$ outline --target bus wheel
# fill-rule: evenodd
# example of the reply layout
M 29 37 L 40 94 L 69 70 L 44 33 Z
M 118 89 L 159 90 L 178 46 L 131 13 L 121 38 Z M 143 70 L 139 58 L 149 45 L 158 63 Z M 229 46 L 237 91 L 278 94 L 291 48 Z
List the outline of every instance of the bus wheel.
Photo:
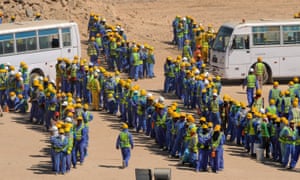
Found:
M 264 73 L 263 80 L 263 84 L 272 83 L 273 79 L 272 81 L 272 73 L 269 67 L 266 67 L 267 71 L 268 72 Z

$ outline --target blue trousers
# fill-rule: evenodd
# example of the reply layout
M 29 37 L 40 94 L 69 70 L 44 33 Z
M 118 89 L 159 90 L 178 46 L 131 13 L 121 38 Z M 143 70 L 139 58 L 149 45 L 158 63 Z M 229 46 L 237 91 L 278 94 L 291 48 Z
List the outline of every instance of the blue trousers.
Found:
M 30 120 L 34 120 L 32 119 L 34 118 L 38 119 L 38 109 L 39 111 L 38 102 L 36 101 L 34 101 L 30 104 L 32 104 L 30 111 Z
M 65 152 L 60 152 L 60 159 L 61 167 L 60 172 L 63 174 L 65 174 L 67 169 L 67 153 Z
M 141 128 L 143 131 L 144 132 L 146 132 L 147 127 L 146 129 L 146 123 L 145 114 L 140 114 L 142 115 L 138 115 L 138 121 L 136 130 L 138 133 Z
M 6 94 L 6 90 L 0 90 L 0 105 L 3 106 L 6 104 L 6 96 L 7 98 Z
M 210 115 L 211 113 L 210 118 L 212 121 L 214 126 L 216 126 L 218 123 L 220 125 L 221 124 L 221 120 L 220 113 L 219 112 L 213 113 L 215 112 L 211 112 Z
M 248 106 L 251 107 L 254 101 L 254 88 L 247 88 L 246 94 L 247 93 Z
M 24 84 L 24 88 L 23 95 L 25 99 L 28 99 L 29 95 L 29 91 L 30 89 L 29 84 Z
M 152 128 L 152 119 L 151 118 L 147 118 L 146 123 L 146 133 L 144 133 L 148 136 L 150 136 L 150 135 Z
M 83 163 L 84 161 L 85 155 L 84 150 L 86 143 L 82 140 L 78 141 L 75 141 L 74 148 L 73 146 L 74 150 L 73 152 L 72 150 L 72 157 L 73 155 L 72 160 L 74 162 L 72 162 L 74 166 L 76 166 L 77 158 L 77 154 L 79 151 L 80 157 L 80 163 Z
M 175 140 L 174 145 L 171 152 L 171 155 L 174 156 L 176 155 L 176 152 L 178 152 L 180 158 L 181 156 L 181 151 L 182 141 L 183 143 L 182 137 L 177 136 Z
M 66 170 L 67 172 L 70 171 L 71 167 L 71 161 L 72 157 L 71 159 L 72 155 L 73 154 L 67 154 L 66 161 Z
M 122 158 L 124 162 L 125 160 L 125 166 L 128 167 L 128 164 L 131 156 L 131 152 L 130 148 L 121 148 Z
M 149 78 L 153 78 L 154 76 L 154 64 L 148 63 L 146 64 L 148 75 Z
M 220 166 L 221 156 L 222 154 L 218 148 L 215 152 L 216 154 L 214 158 L 212 158 L 212 163 L 211 161 L 212 165 L 211 163 L 212 167 L 212 170 L 215 171 L 219 171 L 220 170 Z
M 160 147 L 162 147 L 166 146 L 165 141 L 165 132 L 164 128 L 163 128 L 160 126 L 155 126 L 155 129 L 156 139 Z
M 183 49 L 184 41 L 184 37 L 178 37 L 178 50 L 182 50 Z
M 48 109 L 46 119 L 45 118 L 46 123 L 46 129 L 48 130 L 50 128 L 51 124 L 51 120 L 54 116 L 55 111 L 49 111 Z
M 253 135 L 250 135 L 249 137 L 250 151 L 251 154 L 254 154 L 254 149 L 255 137 L 257 136 Z
M 82 98 L 83 97 L 83 93 L 82 95 L 83 91 L 83 82 L 81 81 L 77 81 L 76 84 L 76 96 Z
M 288 165 L 288 163 L 290 160 L 291 159 L 292 159 L 295 149 L 295 146 L 291 144 L 285 144 L 284 149 L 285 147 L 285 153 L 284 151 L 282 163 L 284 167 Z
M 91 55 L 90 58 L 90 62 L 94 64 L 94 65 L 98 65 L 98 56 L 96 55 Z
M 61 168 L 60 164 L 61 166 L 61 153 L 59 152 L 55 152 L 54 150 L 53 154 L 54 162 L 54 169 L 56 173 L 60 173 Z
M 210 150 L 199 149 L 198 160 L 196 170 L 200 171 L 201 170 L 205 170 L 203 171 L 207 170 L 208 163 L 208 159 L 210 154 Z
M 296 145 L 298 146 L 295 146 L 295 148 L 294 152 L 292 156 L 292 159 L 290 164 L 291 168 L 294 168 L 296 165 L 299 158 L 300 152 L 300 145 Z

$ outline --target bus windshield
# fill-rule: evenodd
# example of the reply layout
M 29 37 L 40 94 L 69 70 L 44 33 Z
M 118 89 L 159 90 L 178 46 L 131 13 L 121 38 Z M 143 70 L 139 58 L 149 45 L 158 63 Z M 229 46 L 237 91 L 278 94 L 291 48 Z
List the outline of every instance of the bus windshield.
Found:
M 229 43 L 230 38 L 233 31 L 233 29 L 228 27 L 222 26 L 219 30 L 215 40 L 212 48 L 213 50 L 225 52 L 227 47 Z

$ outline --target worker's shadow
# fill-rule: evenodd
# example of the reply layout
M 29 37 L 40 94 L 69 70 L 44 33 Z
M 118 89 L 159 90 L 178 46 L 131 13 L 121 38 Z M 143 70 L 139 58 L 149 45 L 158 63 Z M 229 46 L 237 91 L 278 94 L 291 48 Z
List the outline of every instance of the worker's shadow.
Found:
M 112 165 L 100 165 L 97 167 L 105 168 L 109 168 L 109 169 L 113 168 L 118 169 L 122 169 L 122 166 Z

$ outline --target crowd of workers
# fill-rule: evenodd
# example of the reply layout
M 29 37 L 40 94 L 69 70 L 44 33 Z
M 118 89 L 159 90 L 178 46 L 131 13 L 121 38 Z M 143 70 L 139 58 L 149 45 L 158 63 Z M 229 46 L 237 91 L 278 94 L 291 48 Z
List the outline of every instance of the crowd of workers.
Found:
M 154 52 L 154 48 L 148 44 L 140 44 L 134 41 L 129 42 L 122 26 L 118 24 L 114 26 L 107 24 L 106 19 L 95 14 L 91 12 L 88 27 L 90 40 L 89 38 L 87 53 L 90 58 L 90 63 L 97 65 L 99 64 L 99 56 L 103 54 L 108 65 L 108 70 L 118 71 L 123 72 L 128 72 L 128 76 L 136 81 L 139 79 L 147 78 L 151 78 L 155 77 L 153 69 L 154 69 L 155 59 Z
M 28 110 L 28 102 L 31 102 L 30 120 L 36 123 L 44 124 L 46 129 L 52 131 L 50 136 L 52 167 L 57 174 L 69 172 L 72 165 L 75 169 L 78 162 L 83 163 L 86 156 L 89 138 L 89 122 L 94 118 L 89 111 L 89 105 L 97 112 L 100 108 L 110 114 L 115 115 L 120 111 L 120 119 L 123 123 L 121 132 L 117 139 L 116 148 L 122 148 L 123 168 L 127 167 L 130 156 L 130 150 L 133 146 L 132 135 L 128 132 L 128 128 L 134 128 L 137 133 L 141 131 L 147 136 L 153 137 L 163 151 L 169 151 L 169 158 L 179 158 L 181 163 L 189 163 L 197 171 L 207 171 L 210 165 L 213 172 L 224 170 L 223 145 L 229 135 L 231 141 L 244 146 L 251 155 L 255 156 L 255 144 L 260 144 L 260 148 L 265 149 L 266 158 L 272 157 L 275 161 L 281 162 L 284 167 L 294 168 L 298 160 L 300 149 L 300 112 L 298 99 L 300 90 L 299 79 L 295 78 L 289 84 L 288 90 L 284 91 L 279 90 L 279 82 L 274 82 L 274 86 L 268 95 L 269 105 L 265 109 L 262 96 L 262 79 L 258 77 L 264 72 L 264 67 L 259 65 L 250 71 L 243 86 L 247 86 L 248 110 L 246 103 L 235 100 L 228 95 L 220 96 L 222 88 L 221 77 L 212 78 L 207 71 L 205 63 L 208 57 L 207 47 L 209 34 L 212 28 L 205 32 L 203 27 L 195 25 L 193 18 L 189 17 L 181 18 L 177 16 L 173 23 L 174 31 L 174 43 L 178 44 L 184 42 L 180 48 L 183 53 L 175 58 L 167 57 L 164 67 L 165 75 L 164 91 L 168 93 L 172 92 L 182 100 L 185 107 L 197 110 L 197 115 L 185 113 L 175 102 L 167 106 L 162 95 L 156 99 L 152 94 L 132 83 L 131 79 L 137 79 L 144 76 L 153 77 L 153 67 L 143 71 L 144 66 L 148 67 L 149 58 L 154 65 L 153 47 L 140 45 L 133 43 L 129 48 L 124 32 L 120 25 L 114 27 L 107 25 L 105 19 L 91 14 L 89 25 L 90 38 L 88 48 L 89 61 L 76 56 L 71 60 L 67 58 L 58 58 L 56 66 L 56 82 L 49 82 L 48 78 L 35 78 L 30 86 L 27 63 L 21 62 L 18 72 L 9 64 L 0 64 L 0 103 L 5 111 L 9 110 L 24 113 Z M 109 69 L 116 73 L 108 72 L 101 64 L 100 57 L 101 53 L 107 62 Z M 120 71 L 129 71 L 129 79 L 120 79 Z M 146 61 L 141 61 L 144 51 L 147 56 Z M 126 53 L 122 55 L 121 48 L 126 48 Z M 183 40 L 179 29 L 183 27 Z M 262 62 L 262 58 L 258 58 L 258 63 Z M 188 29 L 186 34 L 185 27 Z
M 229 137 L 228 141 L 233 142 L 236 140 L 237 145 L 243 145 L 247 151 L 252 156 L 256 156 L 256 147 L 260 148 L 265 150 L 265 157 L 268 158 L 272 157 L 273 160 L 281 163 L 284 168 L 294 169 L 299 157 L 300 139 L 300 115 L 299 100 L 298 100 L 300 89 L 299 79 L 296 77 L 288 83 L 288 89 L 284 91 L 279 90 L 279 84 L 276 80 L 272 89 L 270 90 L 268 100 L 270 106 L 265 106 L 262 94 L 264 75 L 267 71 L 262 58 L 258 56 L 256 65 L 248 71 L 249 73 L 243 84 L 243 88 L 247 87 L 246 91 L 247 95 L 248 104 L 235 100 L 228 95 L 224 95 L 222 99 L 220 96 L 221 88 L 221 77 L 217 76 L 214 79 L 210 77 L 207 71 L 201 47 L 193 46 L 195 40 L 186 38 L 182 51 L 182 55 L 177 56 L 174 60 L 172 57 L 167 57 L 164 67 L 165 73 L 165 78 L 164 91 L 167 93 L 173 92 L 182 100 L 185 107 L 193 109 L 197 109 L 197 113 L 202 117 L 213 123 L 213 126 L 220 124 L 225 135 L 225 139 Z M 180 19 L 178 15 L 173 22 L 174 36 L 174 40 L 182 38 L 178 34 L 177 26 L 182 27 L 174 22 L 182 23 L 184 27 L 189 27 L 188 16 Z M 186 34 L 193 32 L 188 28 Z M 201 40 L 202 35 L 200 30 L 199 36 Z M 197 24 L 192 20 L 194 24 L 197 30 Z M 183 42 L 179 39 L 176 43 Z M 192 37 L 191 35 L 186 37 Z

